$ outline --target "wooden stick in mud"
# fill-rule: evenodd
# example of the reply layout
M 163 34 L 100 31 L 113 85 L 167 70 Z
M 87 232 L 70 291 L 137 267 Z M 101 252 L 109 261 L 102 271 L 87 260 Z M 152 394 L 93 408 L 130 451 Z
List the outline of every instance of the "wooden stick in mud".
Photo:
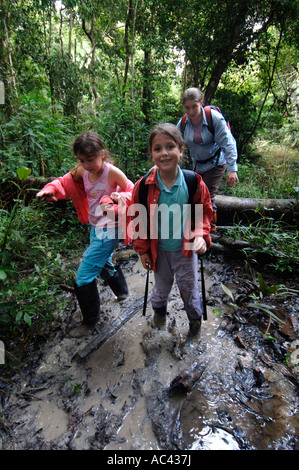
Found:
M 133 306 L 131 306 L 124 310 L 122 314 L 108 326 L 99 334 L 92 339 L 83 349 L 79 351 L 74 355 L 73 359 L 84 359 L 84 358 L 107 342 L 110 338 L 118 332 L 120 328 L 126 324 L 140 309 L 143 305 L 144 301 L 143 297 L 135 302 Z

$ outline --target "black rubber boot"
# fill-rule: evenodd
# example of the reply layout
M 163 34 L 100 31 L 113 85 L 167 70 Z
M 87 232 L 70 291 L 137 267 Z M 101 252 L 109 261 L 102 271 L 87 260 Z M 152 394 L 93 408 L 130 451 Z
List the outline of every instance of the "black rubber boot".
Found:
M 118 300 L 123 300 L 127 297 L 129 293 L 127 283 L 125 279 L 124 275 L 120 267 L 121 266 L 116 266 L 116 271 L 113 276 L 106 280 L 107 283 L 113 292 L 117 297 Z
M 160 329 L 165 325 L 166 321 L 167 310 L 167 306 L 162 306 L 164 307 L 154 308 L 154 323 L 156 327 Z
M 201 318 L 200 318 L 196 320 L 189 321 L 189 325 L 188 338 L 196 338 L 199 336 L 201 329 Z
M 81 311 L 83 318 L 83 324 L 70 332 L 71 336 L 76 337 L 81 337 L 88 333 L 95 325 L 97 321 L 99 316 L 100 306 L 100 302 L 98 290 L 96 280 L 88 284 L 83 286 L 79 286 L 75 285 L 75 292 Z

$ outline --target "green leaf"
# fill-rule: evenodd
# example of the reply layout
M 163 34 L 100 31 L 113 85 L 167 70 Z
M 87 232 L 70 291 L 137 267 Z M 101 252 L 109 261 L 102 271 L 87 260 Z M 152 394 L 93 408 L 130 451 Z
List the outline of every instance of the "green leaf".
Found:
M 263 294 L 264 293 L 265 293 L 267 288 L 263 278 L 261 275 L 261 274 L 258 273 L 257 275 L 260 286 L 260 288 Z
M 24 315 L 24 320 L 30 327 L 32 322 L 32 321 L 30 316 L 26 313 Z
M 234 301 L 234 297 L 233 294 L 230 289 L 223 284 L 221 282 L 221 286 L 224 292 Z
M 21 181 L 24 181 L 30 174 L 31 173 L 31 169 L 27 168 L 18 168 L 17 171 L 18 176 Z
M 15 319 L 16 322 L 19 322 L 23 315 L 22 311 L 19 311 L 16 316 Z
M 273 306 L 269 306 L 265 304 L 257 303 L 249 303 L 248 305 L 249 307 L 261 310 L 270 315 L 274 320 L 283 325 L 285 323 L 281 319 L 274 314 L 273 310 L 275 310 L 275 307 Z
M 3 281 L 7 278 L 7 275 L 5 271 L 1 270 L 0 271 L 0 280 L 4 280 Z
M 41 272 L 40 268 L 36 263 L 34 266 L 37 273 L 40 273 Z

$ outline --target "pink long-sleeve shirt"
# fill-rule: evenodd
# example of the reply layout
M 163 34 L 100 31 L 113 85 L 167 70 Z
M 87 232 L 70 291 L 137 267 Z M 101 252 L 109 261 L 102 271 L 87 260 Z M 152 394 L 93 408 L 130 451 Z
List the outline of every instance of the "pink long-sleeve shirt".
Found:
M 55 198 L 59 200 L 64 199 L 71 199 L 73 203 L 80 221 L 82 223 L 88 223 L 89 219 L 88 215 L 89 211 L 89 206 L 86 194 L 83 188 L 77 183 L 73 179 L 71 171 L 63 176 L 56 179 L 46 185 L 43 189 L 51 189 L 52 192 Z M 116 187 L 116 192 L 119 192 L 122 200 L 128 206 L 131 202 L 132 192 L 134 185 L 129 179 L 127 185 L 123 192 L 120 187 Z M 109 196 L 104 196 L 99 202 L 99 204 L 107 204 L 111 206 L 112 203 L 116 216 L 118 213 L 118 204 L 114 204 L 112 200 Z M 124 233 L 124 243 L 128 245 L 131 243 L 131 239 L 126 229 L 123 228 L 122 233 Z M 127 226 L 130 221 L 130 217 L 122 218 L 125 222 Z

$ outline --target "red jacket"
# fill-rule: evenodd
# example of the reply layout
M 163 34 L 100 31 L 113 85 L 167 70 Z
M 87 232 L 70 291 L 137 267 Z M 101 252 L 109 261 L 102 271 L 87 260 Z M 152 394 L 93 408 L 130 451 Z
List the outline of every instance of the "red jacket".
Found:
M 45 188 L 52 190 L 54 195 L 57 199 L 71 199 L 73 203 L 80 221 L 82 223 L 88 223 L 88 211 L 89 209 L 87 197 L 85 191 L 81 188 L 79 184 L 74 182 L 71 172 L 70 172 L 65 175 L 54 180 L 46 185 Z M 122 212 L 125 212 L 121 220 L 123 222 L 122 233 L 124 233 L 124 244 L 129 245 L 132 241 L 128 234 L 129 233 L 126 228 L 130 222 L 130 218 L 126 215 L 126 208 L 131 204 L 131 195 L 133 187 L 133 183 L 129 180 L 124 192 L 117 186 L 116 191 L 120 193 L 123 203 L 120 207 L 122 208 Z M 117 220 L 119 204 L 114 204 L 109 196 L 104 196 L 98 204 L 107 204 L 107 208 L 112 207 L 112 209 L 116 214 L 116 218 Z
M 202 204 L 203 208 L 203 218 L 201 227 L 196 227 L 193 233 L 193 237 L 200 234 L 205 239 L 208 249 L 211 245 L 210 226 L 210 221 L 212 220 L 213 212 L 209 191 L 202 179 L 200 175 L 197 174 L 198 185 L 198 189 L 193 198 L 194 204 Z M 149 239 L 151 238 L 144 239 L 136 237 L 133 243 L 134 248 L 137 253 L 150 252 L 152 260 L 152 269 L 155 270 L 158 247 L 158 239 Z M 151 204 L 157 204 L 161 190 L 159 188 L 156 175 L 158 167 L 154 167 L 153 171 L 149 175 L 146 180 L 146 184 L 148 185 L 148 190 L 147 205 L 149 208 Z M 132 204 L 139 204 L 139 186 L 142 178 L 140 178 L 134 186 L 132 197 Z M 190 257 L 192 256 L 192 251 L 185 245 L 193 240 L 184 238 L 182 252 L 185 256 Z

